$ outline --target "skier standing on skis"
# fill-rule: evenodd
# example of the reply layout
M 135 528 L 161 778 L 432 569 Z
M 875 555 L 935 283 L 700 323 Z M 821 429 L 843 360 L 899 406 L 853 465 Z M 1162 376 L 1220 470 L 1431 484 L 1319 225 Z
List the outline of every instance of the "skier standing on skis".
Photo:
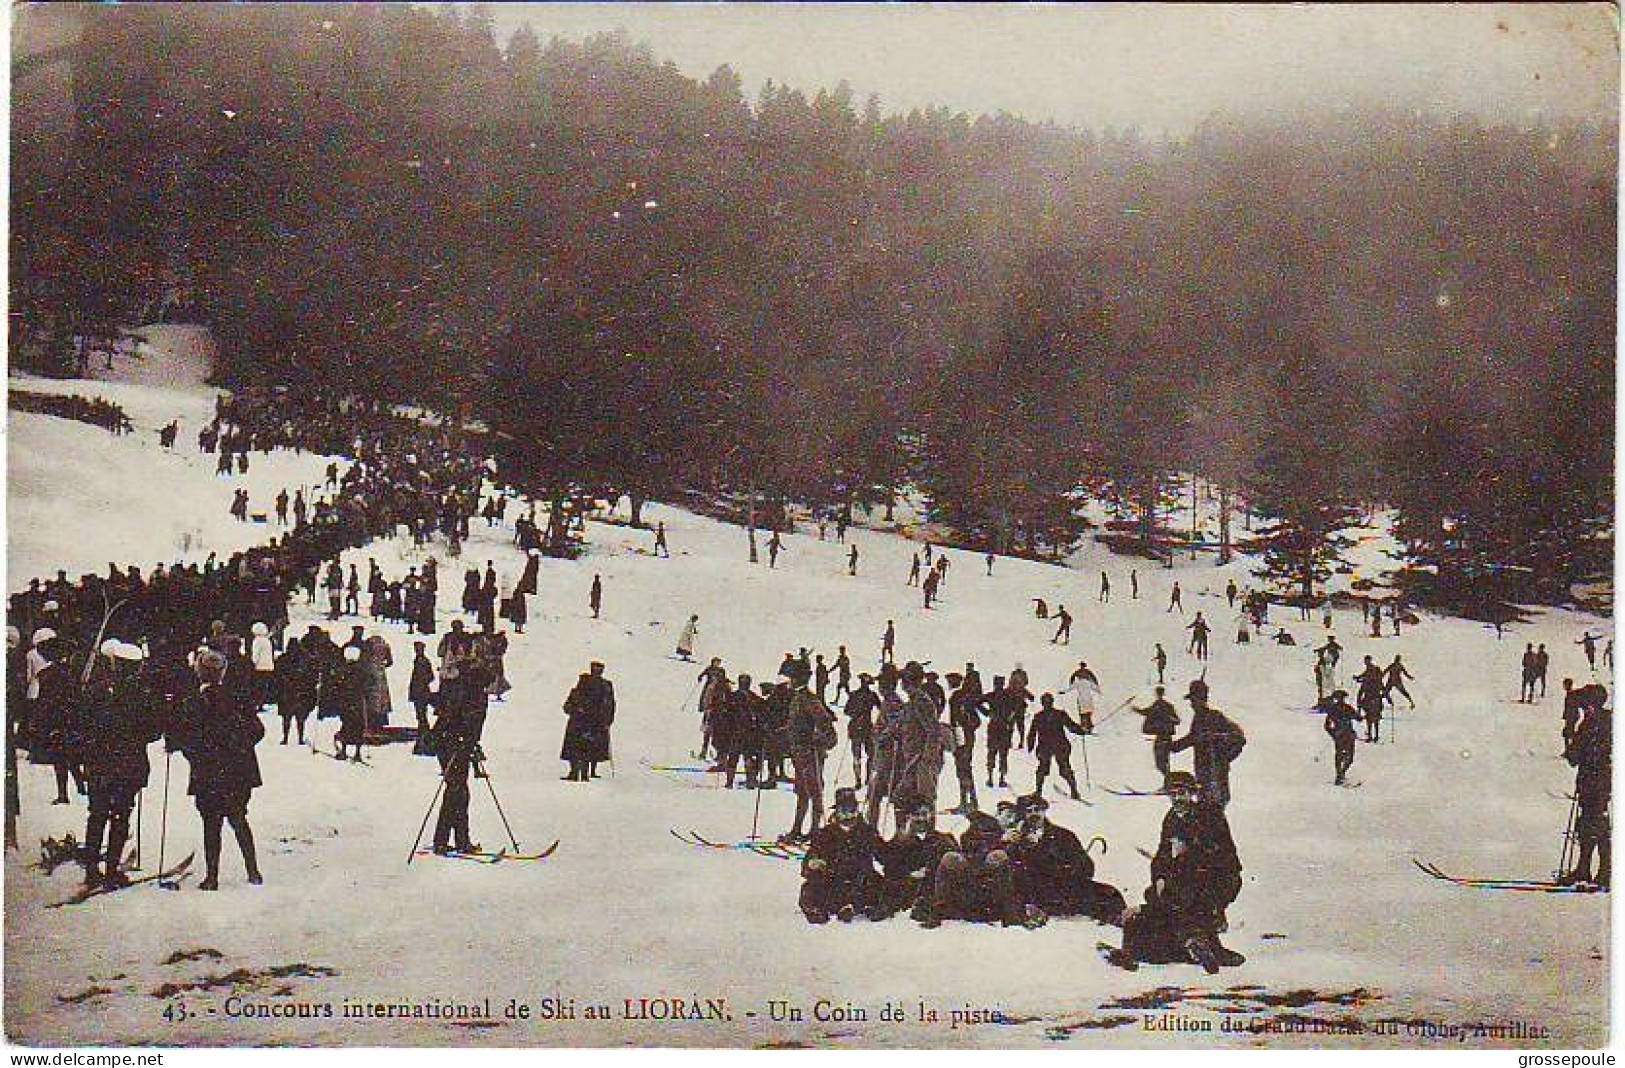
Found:
M 981 709 L 987 714 L 986 745 L 986 785 L 990 788 L 995 786 L 994 775 L 997 766 L 999 787 L 1007 786 L 1008 755 L 1012 747 L 1018 714 L 1025 706 L 1023 699 L 1006 688 L 1004 676 L 994 676 L 992 689 L 982 700 Z
M 1208 686 L 1199 679 L 1191 681 L 1186 698 L 1192 709 L 1192 722 L 1188 733 L 1171 744 L 1170 752 L 1192 749 L 1194 771 L 1206 801 L 1222 810 L 1227 807 L 1230 798 L 1229 767 L 1239 756 L 1246 744 L 1245 734 L 1240 727 L 1208 703 Z
M 1317 711 L 1323 715 L 1323 728 L 1334 743 L 1334 785 L 1344 785 L 1347 773 L 1352 765 L 1355 753 L 1356 733 L 1353 723 L 1362 718 L 1361 712 L 1347 702 L 1347 692 L 1338 688 L 1317 704 Z
M 686 623 L 681 633 L 676 647 L 675 654 L 679 659 L 691 662 L 695 643 L 697 639 L 698 629 L 697 624 L 698 618 L 697 614 L 693 614 Z
M 1109 603 L 1111 596 L 1111 587 L 1109 577 L 1106 571 L 1102 571 L 1100 575 L 1100 589 L 1098 599 L 1100 602 Z
M 1561 881 L 1568 884 L 1591 885 L 1607 890 L 1611 882 L 1611 823 L 1609 813 L 1611 786 L 1611 710 L 1606 707 L 1606 692 L 1601 697 L 1588 703 L 1565 754 L 1566 759 L 1576 768 L 1575 794 L 1576 808 L 1574 831 L 1578 846 L 1578 857 L 1574 869 L 1561 875 Z M 1595 875 L 1590 871 L 1594 855 L 1598 863 Z
M 1045 692 L 1040 699 L 1040 709 L 1035 715 L 1028 737 L 1028 750 L 1036 754 L 1038 761 L 1034 793 L 1042 795 L 1044 783 L 1053 761 L 1064 781 L 1068 784 L 1072 799 L 1082 799 L 1070 761 L 1070 744 L 1066 737 L 1067 731 L 1082 736 L 1088 733 L 1055 705 L 1053 695 Z
M 1187 627 L 1191 632 L 1191 638 L 1186 652 L 1194 654 L 1196 660 L 1206 660 L 1208 656 L 1208 640 L 1210 629 L 1203 616 L 1202 612 L 1198 611 L 1194 621 Z
M 1080 660 L 1078 666 L 1072 673 L 1068 680 L 1068 689 L 1073 693 L 1079 723 L 1086 735 L 1093 732 L 1093 718 L 1097 699 L 1100 693 L 1100 682 L 1086 662 Z
M 1414 680 L 1414 676 L 1403 665 L 1400 654 L 1396 654 L 1384 672 L 1383 692 L 1385 698 L 1390 704 L 1394 703 L 1392 695 L 1396 690 L 1406 697 L 1412 710 L 1417 706 L 1404 684 L 1405 680 Z
M 1382 670 L 1374 662 L 1368 654 L 1364 659 L 1363 670 L 1352 679 L 1360 686 L 1355 699 L 1366 725 L 1365 742 L 1370 743 L 1379 742 L 1384 700 L 1383 689 L 1384 676 Z
M 1537 661 L 1533 643 L 1527 643 L 1521 659 L 1520 703 L 1533 703 Z
M 848 563 L 849 576 L 856 576 L 857 572 L 859 557 L 859 550 L 854 542 L 849 548 Z
M 1171 614 L 1176 608 L 1183 614 L 1182 594 L 1180 583 L 1176 581 L 1172 584 L 1170 602 L 1167 611 Z
M 1165 672 L 1168 660 L 1165 650 L 1159 642 L 1154 644 L 1153 662 L 1157 673 L 1157 681 L 1159 685 L 1165 683 Z
M 896 638 L 894 621 L 888 620 L 882 639 L 881 661 L 883 664 L 890 663 L 895 663 L 895 642 Z
M 1165 784 L 1170 771 L 1169 759 L 1172 741 L 1180 723 L 1180 716 L 1172 704 L 1166 700 L 1164 686 L 1155 687 L 1153 702 L 1143 710 L 1135 709 L 1143 718 L 1141 732 L 1152 739 L 1154 763 Z
M 150 772 L 147 747 L 164 734 L 162 718 L 155 696 L 139 683 L 138 672 L 143 653 L 139 647 L 112 639 L 104 642 L 89 683 L 84 687 L 83 765 L 89 793 L 89 811 L 84 842 L 85 884 L 114 889 L 129 884 L 121 869 L 136 795 L 146 786 Z
M 1057 605 L 1055 616 L 1060 622 L 1057 630 L 1051 641 L 1052 644 L 1069 644 L 1072 618 L 1063 605 Z
M 1596 636 L 1587 631 L 1576 644 L 1582 646 L 1589 668 L 1594 672 L 1596 668 Z
M 787 730 L 787 747 L 794 771 L 796 804 L 793 828 L 780 840 L 791 843 L 807 841 L 807 836 L 802 832 L 803 818 L 807 820 L 808 834 L 823 825 L 824 808 L 823 787 L 823 766 L 827 753 L 838 743 L 833 714 L 809 687 L 810 676 L 799 669 L 793 681 L 796 688 L 791 697 Z

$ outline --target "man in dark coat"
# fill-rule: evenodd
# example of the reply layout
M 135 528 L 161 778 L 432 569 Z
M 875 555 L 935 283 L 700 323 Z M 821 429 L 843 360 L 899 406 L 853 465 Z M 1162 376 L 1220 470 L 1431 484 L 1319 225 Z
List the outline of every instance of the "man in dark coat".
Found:
M 305 727 L 307 719 L 316 706 L 318 696 L 319 666 L 313 662 L 314 651 L 296 637 L 289 639 L 283 655 L 277 659 L 274 670 L 274 682 L 276 701 L 282 724 L 281 744 L 288 744 L 291 731 L 296 723 L 298 744 L 305 745 Z
M 258 717 L 243 709 L 239 696 L 230 693 L 222 684 L 225 671 L 224 658 L 207 650 L 198 655 L 197 668 L 201 685 L 186 722 L 181 725 L 179 747 L 191 765 L 189 789 L 203 822 L 206 877 L 199 885 L 200 890 L 217 890 L 222 824 L 229 821 L 243 856 L 249 883 L 258 885 L 264 881 L 258 868 L 253 834 L 246 816 L 252 791 L 263 783 L 254 748 L 266 733 Z
M 1205 801 L 1223 810 L 1230 799 L 1229 774 L 1230 765 L 1238 758 L 1246 743 L 1245 735 L 1239 726 L 1208 703 L 1208 686 L 1199 679 L 1191 681 L 1186 698 L 1192 709 L 1191 727 L 1186 736 L 1172 743 L 1169 750 L 1177 752 L 1192 748 L 1195 775 L 1201 786 Z
M 736 689 L 728 694 L 724 710 L 719 710 L 713 730 L 713 740 L 721 754 L 719 760 L 726 772 L 725 787 L 732 790 L 741 762 L 744 766 L 745 786 L 749 790 L 757 787 L 762 769 L 762 720 L 765 714 L 766 700 L 754 693 L 751 675 L 740 674 Z
M 866 782 L 864 771 L 866 763 L 872 768 L 874 752 L 874 713 L 879 704 L 879 698 L 871 688 L 872 678 L 868 673 L 860 673 L 858 690 L 850 691 L 842 710 L 848 718 L 847 734 L 852 755 L 855 784 L 861 787 Z
M 1022 695 L 1006 687 L 1004 676 L 994 676 L 992 690 L 984 697 L 982 706 L 987 715 L 986 744 L 987 749 L 986 766 L 988 788 L 994 787 L 994 773 L 997 766 L 999 786 L 1007 786 L 1008 756 L 1015 739 L 1017 723 L 1025 708 L 1025 700 Z
M 1123 918 L 1123 946 L 1111 956 L 1114 963 L 1130 968 L 1146 963 L 1195 962 L 1211 975 L 1224 966 L 1239 966 L 1245 958 L 1220 944 L 1219 935 L 1227 929 L 1226 910 L 1240 892 L 1242 868 L 1222 808 L 1208 800 L 1195 777 L 1182 771 L 1171 774 L 1168 790 L 1173 803 L 1163 822 L 1159 848 L 1151 863 L 1150 879 L 1141 908 L 1127 910 Z
M 799 897 L 800 909 L 811 924 L 824 924 L 833 916 L 848 923 L 859 910 L 867 910 L 874 905 L 876 888 L 875 855 L 879 842 L 875 829 L 860 815 L 855 791 L 850 788 L 836 790 L 831 820 L 814 830 L 809 839 L 806 857 L 802 863 L 803 881 Z
M 482 681 L 476 677 L 465 678 L 462 668 L 454 668 L 443 682 L 436 706 L 437 718 L 430 734 L 430 747 L 436 756 L 441 770 L 443 794 L 435 832 L 433 851 L 441 855 L 455 852 L 474 852 L 480 844 L 472 842 L 469 827 L 469 774 L 471 767 L 480 757 L 480 743 L 486 711 Z
M 1346 775 L 1354 760 L 1356 739 L 1354 723 L 1361 718 L 1362 713 L 1347 701 L 1347 691 L 1338 688 L 1317 705 L 1317 711 L 1324 715 L 1323 728 L 1334 742 L 1334 785 L 1344 785 Z
M 1575 785 L 1576 810 L 1574 830 L 1578 851 L 1575 867 L 1559 876 L 1561 882 L 1606 888 L 1611 884 L 1610 803 L 1611 781 L 1611 709 L 1606 708 L 1606 692 L 1587 701 L 1563 755 L 1577 769 Z M 1593 856 L 1597 862 L 1596 873 L 1592 873 Z M 1601 686 L 1587 686 L 1587 690 L 1602 690 Z
M 882 843 L 877 854 L 883 874 L 870 915 L 874 919 L 882 919 L 903 911 L 918 911 L 922 916 L 927 914 L 932 900 L 934 879 L 942 857 L 960 848 L 954 837 L 936 829 L 934 810 L 922 807 L 909 814 L 904 825 L 893 838 Z
M 615 701 L 612 683 L 604 677 L 604 663 L 593 661 L 588 672 L 581 675 L 565 702 L 564 711 L 569 719 L 561 749 L 561 758 L 571 765 L 566 781 L 587 782 L 596 772 L 596 763 L 610 759 L 610 730 L 615 714 Z
M 950 729 L 952 733 L 952 752 L 960 794 L 959 811 L 963 816 L 978 809 L 973 762 L 976 735 L 982 723 L 978 709 L 982 702 L 979 680 L 973 685 L 967 677 L 952 672 L 946 677 L 954 689 L 948 701 Z
M 429 752 L 429 747 L 426 740 L 430 730 L 428 712 L 434 700 L 435 675 L 433 665 L 426 653 L 426 644 L 421 641 L 414 641 L 414 659 L 409 684 L 408 699 L 414 708 L 419 741 L 413 752 L 420 754 Z
M 1172 704 L 1165 699 L 1165 688 L 1159 685 L 1155 689 L 1155 700 L 1143 710 L 1136 710 L 1143 718 L 1141 732 L 1152 739 L 1154 762 L 1159 773 L 1163 776 L 1164 784 L 1170 771 L 1169 756 L 1172 742 L 1180 722 L 1180 717 Z
M 1037 793 L 1017 800 L 1017 827 L 1005 846 L 1015 875 L 1017 894 L 1022 902 L 1038 906 L 1048 915 L 1085 915 L 1104 923 L 1119 925 L 1126 903 L 1118 889 L 1094 879 L 1095 866 L 1087 850 L 1073 832 L 1047 819 L 1048 802 Z
M 1072 798 L 1080 799 L 1080 793 L 1070 761 L 1070 744 L 1066 736 L 1069 731 L 1082 737 L 1088 733 L 1056 705 L 1052 694 L 1044 693 L 1041 699 L 1041 708 L 1035 716 L 1028 737 L 1029 749 L 1037 754 L 1038 764 L 1034 792 L 1042 796 L 1044 783 L 1053 761 L 1063 779 L 1069 786 Z
M 129 834 L 130 818 L 137 794 L 147 783 L 150 772 L 147 747 L 164 733 L 156 699 L 141 685 L 137 675 L 142 653 L 138 647 L 120 642 L 109 642 L 106 659 L 98 663 L 98 670 L 84 694 L 86 711 L 83 738 L 83 757 L 89 792 L 89 808 L 84 847 L 85 882 L 89 884 L 101 883 L 111 889 L 129 883 L 120 868 Z

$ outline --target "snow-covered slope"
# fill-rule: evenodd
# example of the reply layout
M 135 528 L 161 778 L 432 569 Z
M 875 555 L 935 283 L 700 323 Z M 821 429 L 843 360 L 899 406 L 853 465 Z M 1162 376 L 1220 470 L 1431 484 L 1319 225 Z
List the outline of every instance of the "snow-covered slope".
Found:
M 75 885 L 67 866 L 48 879 L 28 866 L 42 837 L 83 832 L 83 807 L 51 807 L 49 769 L 23 768 L 22 853 L 7 855 L 6 1033 L 26 1043 L 658 1045 L 801 1043 L 816 1045 L 1386 1045 L 1457 1048 L 1458 1036 L 1429 1037 L 1405 1022 L 1544 1026 L 1547 1038 L 1467 1036 L 1466 1045 L 1594 1046 L 1607 1040 L 1607 898 L 1466 890 L 1424 877 L 1411 857 L 1473 875 L 1547 877 L 1556 862 L 1574 774 L 1559 757 L 1559 700 L 1514 704 L 1522 643 L 1545 642 L 1554 654 L 1553 677 L 1590 678 L 1574 640 L 1607 622 L 1556 611 L 1506 633 L 1432 616 L 1399 638 L 1364 639 L 1356 612 L 1336 614 L 1347 665 L 1404 654 L 1420 707 L 1390 720 L 1395 741 L 1359 747 L 1352 790 L 1331 787 L 1330 744 L 1313 714 L 1310 662 L 1321 624 L 1288 622 L 1300 645 L 1236 644 L 1218 570 L 1164 572 L 1089 548 L 1073 571 L 1001 558 L 988 576 L 979 557 L 956 552 L 940 608 L 927 612 L 904 581 L 914 542 L 859 530 L 860 576 L 845 575 L 845 545 L 789 535 L 777 570 L 748 565 L 742 530 L 658 505 L 645 516 L 666 522 L 674 558 L 653 558 L 648 533 L 591 523 L 583 560 L 545 561 L 530 624 L 507 658 L 514 691 L 492 709 L 485 740 L 494 786 L 524 848 L 563 839 L 553 859 L 530 866 L 405 859 L 436 785 L 436 766 L 398 746 L 372 752 L 372 768 L 347 766 L 269 737 L 259 752 L 266 782 L 251 807 L 268 885 L 248 887 L 229 842 L 219 894 L 137 888 L 79 908 L 45 909 Z M 899 654 L 949 669 L 973 659 L 986 680 L 1023 663 L 1037 688 L 1054 688 L 1083 657 L 1103 679 L 1103 710 L 1150 695 L 1152 642 L 1168 648 L 1173 696 L 1204 669 L 1184 655 L 1184 626 L 1199 609 L 1215 622 L 1214 656 L 1205 669 L 1216 702 L 1248 731 L 1229 814 L 1246 877 L 1227 939 L 1249 962 L 1212 980 L 1190 965 L 1115 971 L 1095 951 L 1117 932 L 1082 919 L 1032 931 L 950 923 L 928 932 L 906 920 L 810 928 L 796 911 L 797 867 L 775 859 L 697 849 L 671 837 L 673 827 L 732 841 L 750 832 L 756 795 L 688 786 L 643 765 L 687 762 L 698 741 L 693 666 L 669 658 L 682 620 L 700 614 L 699 656 L 769 677 L 787 649 L 848 647 L 860 669 L 874 663 L 887 619 L 896 620 Z M 245 483 L 258 503 L 313 469 L 282 457 L 219 484 L 183 428 L 180 458 L 162 458 L 150 432 L 124 440 L 58 420 L 12 417 L 12 586 L 38 570 L 168 558 L 177 531 L 196 528 L 225 550 L 242 531 L 224 515 L 231 488 Z M 1088 742 L 1089 804 L 1053 798 L 1057 821 L 1110 842 L 1098 875 L 1139 899 L 1164 806 L 1101 789 L 1155 781 L 1138 718 L 1121 712 Z M 588 786 L 560 781 L 561 700 L 591 658 L 605 661 L 619 697 L 613 773 Z M 492 998 L 499 1017 L 489 1028 L 379 1020 L 228 1018 L 232 993 L 256 1005 Z M 687 1023 L 621 1019 L 624 998 L 726 998 L 731 1020 Z M 493 560 L 506 581 L 520 568 L 509 529 L 477 525 L 441 601 L 449 610 L 461 568 Z M 507 998 L 610 1005 L 610 1021 L 501 1020 Z M 1347 1036 L 1222 1033 L 1221 1020 L 1363 1022 L 1367 1033 Z M 168 856 L 202 849 L 179 757 L 170 789 Z M 1069 649 L 1049 644 L 1053 626 L 1032 618 L 1031 597 L 1065 603 L 1077 619 Z M 158 747 L 145 806 L 144 858 L 156 857 L 164 759 Z M 384 626 L 395 652 L 395 722 L 405 722 L 411 636 Z M 504 842 L 493 799 L 475 782 L 474 834 L 489 847 Z M 397 574 L 423 554 L 393 542 L 351 554 Z M 793 798 L 779 791 L 760 797 L 763 833 L 788 829 Z M 867 1022 L 819 1022 L 812 1011 L 819 997 L 868 1010 Z M 193 390 L 136 415 L 143 431 L 198 402 Z M 949 1029 L 950 1010 L 999 1009 L 1007 1022 Z M 1212 1032 L 1145 1030 L 1164 1007 Z M 594 572 L 605 580 L 605 618 L 592 621 L 585 602 Z M 786 998 L 807 1013 L 801 1022 L 771 1021 L 768 1000 Z M 852 781 L 844 743 L 825 770 L 831 786 Z M 1185 616 L 1165 610 L 1171 573 L 1185 585 Z M 1033 761 L 1018 756 L 1011 783 L 1030 790 Z M 1097 603 L 1098 570 L 1112 574 L 1113 603 Z M 878 1020 L 889 1001 L 905 1006 L 905 1023 Z M 916 1020 L 921 1000 L 942 1013 L 936 1024 Z M 943 806 L 957 799 L 950 769 L 941 782 Z M 1141 598 L 1128 600 L 1130 567 L 1139 570 Z M 190 1019 L 165 1019 L 169 1004 L 186 1005 Z M 984 808 L 1007 792 L 982 790 Z

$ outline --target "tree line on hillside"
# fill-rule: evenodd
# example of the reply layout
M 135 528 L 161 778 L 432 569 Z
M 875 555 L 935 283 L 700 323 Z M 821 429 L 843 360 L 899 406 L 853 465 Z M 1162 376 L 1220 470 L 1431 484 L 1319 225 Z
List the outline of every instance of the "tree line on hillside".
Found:
M 508 478 L 559 499 L 587 487 L 645 498 L 697 496 L 834 509 L 884 505 L 912 485 L 966 544 L 1034 555 L 1061 553 L 1085 533 L 1076 505 L 1085 496 L 1112 502 L 1128 550 L 1166 549 L 1173 495 L 1191 474 L 1217 490 L 1221 557 L 1247 539 L 1281 587 L 1312 595 L 1339 563 L 1350 525 L 1375 507 L 1393 507 L 1417 594 L 1467 607 L 1494 596 L 1555 600 L 1608 567 L 1613 534 L 1614 131 L 1578 123 L 1518 126 L 1394 109 L 1343 109 L 1248 121 L 1214 117 L 1178 140 L 925 108 L 896 114 L 840 85 L 811 95 L 769 82 L 752 101 L 728 66 L 694 80 L 620 33 L 544 43 L 526 28 L 500 43 L 481 5 L 114 5 L 81 10 L 66 159 L 25 128 L 13 132 L 11 291 L 14 331 L 45 364 L 74 336 L 112 330 L 176 289 L 221 343 L 221 380 L 412 400 L 480 417 L 501 443 Z

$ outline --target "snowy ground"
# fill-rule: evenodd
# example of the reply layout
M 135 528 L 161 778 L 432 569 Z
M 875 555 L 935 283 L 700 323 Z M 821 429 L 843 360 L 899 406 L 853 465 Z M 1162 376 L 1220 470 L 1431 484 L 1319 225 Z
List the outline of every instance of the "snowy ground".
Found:
M 229 843 L 218 895 L 139 888 L 77 908 L 45 909 L 76 885 L 68 866 L 47 879 L 31 866 L 40 838 L 84 831 L 82 806 L 52 807 L 49 769 L 23 768 L 22 851 L 6 858 L 5 1032 L 21 1043 L 297 1044 L 810 1045 L 1382 1045 L 1454 1048 L 1462 1038 L 1415 1035 L 1416 1025 L 1518 1024 L 1547 1030 L 1545 1039 L 1466 1037 L 1469 1046 L 1594 1046 L 1607 1041 L 1608 897 L 1486 892 L 1431 881 L 1410 863 L 1416 856 L 1463 874 L 1545 878 L 1555 865 L 1574 774 L 1559 757 L 1559 678 L 1590 678 L 1575 640 L 1610 621 L 1553 611 L 1506 632 L 1433 616 L 1398 638 L 1364 639 L 1356 612 L 1335 617 L 1348 665 L 1404 654 L 1420 708 L 1391 720 L 1398 741 L 1358 749 L 1352 791 L 1331 787 L 1330 744 L 1313 714 L 1309 648 L 1322 637 L 1320 623 L 1288 623 L 1300 646 L 1238 645 L 1221 590 L 1231 570 L 1182 561 L 1172 573 L 1088 547 L 1065 569 L 1001 558 L 987 577 L 980 557 L 956 552 L 940 608 L 926 613 L 904 579 L 914 542 L 858 529 L 860 577 L 846 577 L 844 545 L 791 535 L 777 570 L 747 565 L 744 531 L 657 505 L 645 517 L 666 522 L 674 559 L 653 558 L 649 533 L 593 523 L 583 560 L 545 561 L 530 624 L 507 658 L 514 691 L 492 710 L 485 738 L 494 784 L 524 848 L 563 839 L 553 859 L 531 866 L 404 860 L 437 780 L 433 763 L 399 746 L 372 752 L 373 768 L 353 767 L 278 744 L 274 718 L 259 753 L 266 783 L 251 808 L 268 884 L 249 888 Z M 1037 931 L 954 924 L 926 932 L 906 920 L 810 928 L 795 909 L 796 866 L 752 855 L 703 851 L 672 839 L 671 827 L 732 841 L 749 833 L 753 793 L 694 788 L 642 765 L 686 762 L 698 739 L 691 666 L 669 657 L 682 620 L 700 614 L 699 657 L 770 677 L 786 649 L 848 647 L 858 668 L 873 663 L 887 619 L 896 619 L 900 658 L 929 659 L 942 671 L 975 660 L 986 682 L 1021 662 L 1038 689 L 1053 688 L 1085 657 L 1104 682 L 1103 711 L 1150 692 L 1152 642 L 1166 646 L 1172 695 L 1201 670 L 1184 653 L 1183 626 L 1200 609 L 1214 622 L 1213 699 L 1248 731 L 1229 814 L 1246 877 L 1226 939 L 1249 963 L 1211 979 L 1190 965 L 1115 971 L 1095 951 L 1117 933 L 1086 920 L 1057 921 Z M 257 457 L 247 479 L 216 479 L 194 446 L 209 394 L 194 387 L 70 383 L 62 391 L 108 394 L 129 407 L 140 431 L 129 439 L 43 416 L 11 415 L 11 587 L 40 572 L 172 558 L 183 531 L 222 551 L 271 534 L 226 516 L 231 489 L 246 483 L 256 506 L 315 471 L 315 461 Z M 1098 874 L 1138 900 L 1164 803 L 1116 797 L 1100 787 L 1153 784 L 1150 750 L 1125 712 L 1088 742 L 1089 805 L 1053 798 L 1057 821 L 1111 843 Z M 590 658 L 604 660 L 619 695 L 614 776 L 586 786 L 560 781 L 561 701 Z M 488 1026 L 383 1021 L 227 1018 L 232 993 L 258 1004 L 491 998 L 500 1017 Z M 685 1023 L 621 1019 L 624 998 L 726 998 L 731 1021 Z M 520 568 L 508 527 L 476 533 L 448 574 L 448 609 L 463 567 L 493 560 L 507 582 Z M 1545 642 L 1553 654 L 1553 696 L 1532 707 L 1513 702 L 1523 642 Z M 1368 1033 L 1340 1038 L 1222 1033 L 1223 1021 L 1361 1021 Z M 612 1020 L 502 1020 L 507 998 L 610 1005 Z M 168 855 L 201 850 L 201 829 L 184 793 L 185 759 L 174 760 Z M 1049 645 L 1052 626 L 1031 617 L 1031 597 L 1066 603 L 1076 620 L 1070 649 Z M 385 626 L 395 652 L 395 722 L 406 722 L 410 636 Z M 145 856 L 155 858 L 164 761 L 158 746 L 145 806 Z M 490 798 L 476 782 L 474 834 L 492 848 L 504 837 Z M 771 792 L 760 799 L 764 832 L 787 830 L 793 797 Z M 866 1022 L 819 1022 L 812 1011 L 819 998 L 868 1010 Z M 421 557 L 392 542 L 363 549 L 393 575 Z M 162 457 L 150 428 L 185 414 L 178 457 Z M 949 1029 L 950 1010 L 999 1009 L 1008 1022 Z M 605 618 L 593 622 L 585 602 L 593 573 L 605 580 Z M 770 1021 L 769 1000 L 786 998 L 807 1013 L 803 1022 Z M 1206 1021 L 1212 1032 L 1146 1030 L 1145 1020 Z M 1185 616 L 1165 612 L 1172 577 L 1185 586 Z M 843 747 L 825 770 L 833 785 L 852 779 Z M 1015 757 L 1011 782 L 1031 789 L 1032 760 Z M 1099 570 L 1112 574 L 1113 603 L 1096 603 Z M 888 1001 L 904 1005 L 905 1023 L 879 1021 Z M 920 1001 L 942 1013 L 936 1024 L 916 1020 Z M 950 771 L 941 782 L 944 807 L 957 799 Z M 1139 570 L 1141 599 L 1128 600 L 1130 568 Z

